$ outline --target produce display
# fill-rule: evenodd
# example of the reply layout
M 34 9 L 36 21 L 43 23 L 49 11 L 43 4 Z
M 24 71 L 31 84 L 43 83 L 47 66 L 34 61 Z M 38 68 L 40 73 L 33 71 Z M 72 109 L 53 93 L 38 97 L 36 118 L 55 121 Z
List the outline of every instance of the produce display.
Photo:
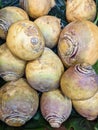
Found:
M 3 2 L 0 3 L 0 70 L 0 122 L 1 120 L 0 129 L 6 130 L 8 129 L 19 130 L 26 130 L 30 129 L 35 130 L 55 130 L 64 128 L 64 130 L 98 130 L 98 1 L 90 0 L 60 0 L 62 1 L 54 0 L 17 0 L 7 5 L 3 6 Z M 81 127 L 81 120 L 84 121 Z

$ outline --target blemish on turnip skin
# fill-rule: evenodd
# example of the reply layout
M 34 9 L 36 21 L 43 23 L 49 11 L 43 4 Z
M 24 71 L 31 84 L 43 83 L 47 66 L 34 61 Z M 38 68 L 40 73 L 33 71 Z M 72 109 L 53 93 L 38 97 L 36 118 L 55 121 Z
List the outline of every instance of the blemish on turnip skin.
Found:
M 31 39 L 31 43 L 34 45 L 38 44 L 39 42 L 38 38 L 34 37 L 32 38 Z

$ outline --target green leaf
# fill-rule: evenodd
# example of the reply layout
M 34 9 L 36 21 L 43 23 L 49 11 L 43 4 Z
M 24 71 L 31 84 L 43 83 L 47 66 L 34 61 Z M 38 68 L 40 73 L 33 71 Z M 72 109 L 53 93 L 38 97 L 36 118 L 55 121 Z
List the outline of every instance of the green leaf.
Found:
M 0 8 L 2 8 L 2 4 L 1 0 L 0 1 Z
M 71 116 L 64 124 L 67 129 L 70 130 L 72 128 L 75 130 L 94 130 L 94 123 L 92 120 L 92 122 L 85 119 L 86 118 L 80 117 L 73 117 Z
M 94 128 L 94 130 L 98 130 L 98 123 Z
M 98 10 L 98 0 L 96 0 L 97 12 Z
M 34 117 L 28 122 L 24 125 L 24 129 L 34 129 L 35 130 L 35 127 L 37 129 L 42 128 L 46 128 L 46 127 L 50 129 L 51 128 L 49 124 L 43 117 L 41 114 L 40 110 L 38 110 L 38 111 Z
M 39 109 L 33 118 L 35 120 L 39 120 L 41 117 L 42 116 L 40 111 Z
M 93 66 L 93 67 L 98 75 L 98 60 Z
M 98 130 L 98 128 L 93 129 L 96 130 Z
M 5 126 L 5 124 L 0 121 L 0 130 L 4 130 Z
M 94 127 L 94 130 L 98 130 L 98 119 L 97 117 L 96 123 Z
M 96 5 L 97 11 L 96 18 L 94 22 L 97 26 L 98 24 L 98 0 L 96 0 Z
M 96 18 L 94 22 L 97 26 L 98 20 L 98 14 L 97 12 Z
M 31 130 L 45 130 L 43 128 L 39 128 L 35 129 L 35 128 Z
M 25 128 L 22 130 L 44 130 L 43 126 L 41 129 L 41 127 L 39 128 L 34 127 L 36 128 Z M 18 129 L 17 128 L 17 130 L 18 130 Z M 21 130 L 21 129 L 20 128 L 20 130 Z
M 19 0 L 1 0 L 1 6 L 2 8 L 8 6 L 19 6 Z

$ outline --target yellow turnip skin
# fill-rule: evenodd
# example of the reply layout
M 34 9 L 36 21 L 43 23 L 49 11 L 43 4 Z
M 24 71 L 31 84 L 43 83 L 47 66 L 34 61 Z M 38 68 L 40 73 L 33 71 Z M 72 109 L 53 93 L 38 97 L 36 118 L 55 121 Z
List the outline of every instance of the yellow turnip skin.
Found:
M 30 17 L 34 18 L 34 19 L 44 15 L 48 14 L 48 13 L 51 9 L 51 8 L 55 6 L 55 0 L 40 0 L 42 1 L 38 0 L 20 0 L 20 5 L 25 11 L 26 9 L 26 11 Z
M 6 123 L 6 124 L 10 126 L 14 126 L 16 127 L 24 125 L 27 121 L 31 119 L 37 111 L 39 103 L 39 98 L 37 93 L 34 89 L 30 87 L 28 83 L 27 83 L 25 79 L 22 78 L 16 81 L 12 81 L 7 83 L 3 86 L 0 89 L 0 120 L 1 120 Z
M 47 16 L 43 16 L 38 18 L 33 22 L 37 24 L 37 25 L 40 29 L 45 39 L 45 45 L 50 48 L 52 48 L 57 45 L 59 37 L 61 30 L 60 19 L 54 16 L 46 15 Z
M 63 62 L 66 67 L 70 67 L 71 66 L 78 63 L 88 63 L 92 65 L 97 61 L 98 57 L 98 27 L 93 23 L 89 21 L 79 20 L 81 21 L 75 21 L 70 23 L 66 26 L 65 26 L 60 35 L 59 41 L 58 44 L 58 53 Z
M 64 73 L 61 78 L 60 85 L 61 83 L 61 89 L 63 93 L 71 99 L 76 100 L 81 100 L 90 98 L 90 97 L 94 96 L 94 95 L 98 90 L 98 77 L 91 65 L 89 65 L 85 63 L 83 64 L 78 64 L 67 69 Z
M 29 20 L 28 14 L 22 9 L 18 7 L 10 6 L 0 9 L 0 36 L 2 39 L 6 39 L 6 38 L 8 31 L 9 27 L 14 23 L 21 20 Z
M 9 81 L 16 80 L 20 78 L 24 75 L 25 70 L 26 62 L 18 58 L 11 53 L 6 44 L 7 43 L 5 43 L 1 45 L 0 48 L 0 77 L 2 77 L 5 81 Z
M 66 17 L 69 22 L 71 22 L 77 20 L 84 20 L 82 19 L 87 20 L 94 21 L 96 14 L 96 5 L 94 0 L 67 0 L 66 5 Z
M 37 90 L 42 92 L 51 90 L 59 87 L 59 84 L 61 76 L 64 71 L 64 67 L 59 57 L 50 49 L 46 47 L 45 48 L 43 54 L 37 59 L 33 61 L 29 61 L 26 66 L 26 76 L 27 80 L 31 86 Z
M 15 55 L 21 59 L 26 60 L 26 61 L 33 60 L 39 57 L 42 53 L 44 49 L 45 43 L 44 37 L 43 36 L 40 30 L 37 25 L 33 22 L 28 20 L 22 20 L 20 21 L 19 21 L 10 26 L 7 37 L 6 43 L 11 52 Z
M 63 95 L 61 91 L 58 89 L 56 89 L 51 91 L 45 92 L 42 94 L 40 104 L 41 112 L 44 118 L 48 121 L 51 126 L 51 127 L 58 128 L 60 127 L 63 122 L 67 120 L 71 113 L 72 107 L 72 103 L 70 99 Z
M 88 120 L 95 120 L 98 116 L 98 92 L 96 92 L 96 94 L 92 97 L 86 100 L 81 100 L 75 101 L 77 100 L 72 100 L 73 106 L 78 113 L 82 116 L 86 118 Z

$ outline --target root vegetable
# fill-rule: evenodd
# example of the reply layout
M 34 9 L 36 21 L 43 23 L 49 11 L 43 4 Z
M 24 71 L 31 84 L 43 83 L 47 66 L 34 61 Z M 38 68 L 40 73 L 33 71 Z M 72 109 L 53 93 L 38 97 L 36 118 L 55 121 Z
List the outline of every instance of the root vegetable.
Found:
M 45 43 L 46 46 L 50 48 L 52 48 L 57 45 L 57 44 L 61 30 L 60 19 L 56 18 L 58 17 L 53 16 L 45 15 L 47 16 L 43 16 L 38 18 L 33 22 L 37 24 L 37 25 L 40 29 L 44 37 L 46 42 Z
M 6 38 L 8 31 L 9 27 L 14 23 L 21 20 L 29 20 L 29 18 L 26 12 L 22 9 L 18 7 L 10 6 L 8 7 L 7 7 L 0 9 L 0 36 L 2 39 L 6 39 Z
M 40 105 L 42 114 L 44 118 L 48 121 L 51 126 L 51 127 L 58 128 L 60 127 L 63 122 L 67 120 L 71 113 L 72 108 L 72 104 L 70 99 L 63 95 L 59 89 L 57 89 L 52 91 L 46 92 L 45 91 L 42 95 Z
M 66 26 L 65 27 L 62 31 L 60 35 L 58 46 L 58 53 L 63 62 L 66 67 L 69 67 L 75 64 L 80 63 L 88 63 L 92 65 L 97 61 L 98 57 L 98 27 L 96 25 L 89 21 L 76 21 L 72 22 Z
M 29 15 L 30 16 L 35 19 L 36 18 L 40 17 L 41 16 L 48 14 L 48 13 L 51 9 L 51 8 L 55 6 L 55 0 L 40 0 L 42 1 L 38 0 L 20 0 L 20 5 L 25 11 L 26 9 L 26 11 Z
M 96 14 L 97 9 L 96 11 L 96 5 L 94 0 L 67 0 L 66 5 L 66 17 L 69 22 L 77 20 L 83 20 L 81 19 L 87 20 L 94 21 Z
M 37 90 L 42 92 L 51 90 L 55 88 L 58 88 L 59 86 L 60 79 L 63 72 L 64 72 L 64 68 L 62 63 L 58 56 L 50 49 L 45 47 L 43 54 L 37 59 L 33 61 L 29 61 L 26 66 L 26 76 L 27 80 L 31 86 Z
M 21 78 L 22 79 L 20 79 L 16 81 L 12 81 L 5 84 L 5 85 L 1 87 L 0 92 L 0 119 L 6 123 L 7 124 L 11 126 L 16 126 L 14 127 L 22 126 L 24 124 L 33 117 L 36 112 L 38 108 L 38 105 L 39 101 L 37 92 L 33 89 L 27 84 L 26 80 Z
M 86 100 L 82 100 L 76 101 L 77 100 L 72 100 L 73 104 L 73 106 L 78 113 L 82 116 L 86 118 L 88 120 L 95 120 L 98 116 L 98 92 L 96 92 L 96 94 L 92 97 Z
M 7 42 L 6 42 L 8 47 L 12 53 L 21 59 L 26 60 L 26 61 L 33 60 L 39 57 L 42 53 L 44 49 L 45 43 L 44 37 L 43 36 L 41 32 L 38 27 L 34 22 L 26 20 L 22 20 L 20 21 L 19 21 L 13 24 L 9 29 L 7 37 Z
M 70 98 L 74 100 L 82 100 L 87 99 L 93 96 L 94 96 L 94 95 L 98 90 L 98 77 L 91 65 L 89 65 L 85 63 L 83 64 L 78 64 L 74 66 L 73 66 L 66 70 L 64 74 L 62 75 L 61 80 L 61 89 L 64 94 Z
M 0 77 L 1 77 L 6 81 L 16 80 L 22 77 L 24 74 L 26 63 L 26 62 L 16 57 L 11 53 L 6 44 L 5 42 L 4 44 L 0 46 Z

